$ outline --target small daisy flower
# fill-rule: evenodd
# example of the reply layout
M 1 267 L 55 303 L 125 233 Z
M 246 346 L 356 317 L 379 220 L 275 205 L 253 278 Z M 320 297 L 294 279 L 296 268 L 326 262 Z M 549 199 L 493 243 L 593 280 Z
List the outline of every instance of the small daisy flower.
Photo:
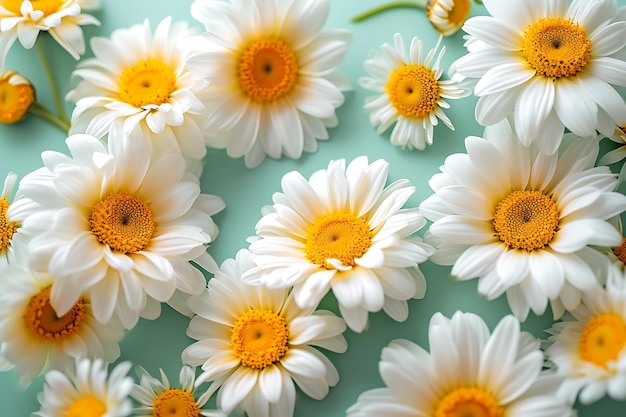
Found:
M 614 264 L 609 268 L 606 289 L 599 286 L 596 289 L 583 293 L 583 303 L 572 312 L 572 317 L 562 322 L 556 323 L 547 332 L 552 335 L 548 338 L 549 346 L 546 350 L 547 357 L 554 365 L 558 374 L 566 378 L 559 392 L 573 403 L 578 398 L 582 404 L 588 404 L 596 401 L 608 394 L 612 398 L 622 401 L 626 399 L 626 277 L 621 267 Z
M 440 119 L 450 130 L 455 129 L 443 110 L 451 107 L 444 99 L 456 99 L 466 96 L 468 92 L 458 87 L 455 82 L 448 80 L 440 80 L 443 72 L 440 64 L 445 51 L 445 46 L 437 53 L 439 44 L 424 57 L 421 39 L 417 37 L 412 38 L 408 57 L 402 36 L 396 32 L 393 46 L 385 42 L 381 48 L 381 53 L 366 61 L 364 65 L 370 77 L 360 77 L 359 84 L 364 88 L 380 94 L 366 98 L 365 109 L 371 110 L 370 121 L 377 129 L 378 133 L 382 133 L 395 123 L 390 140 L 393 145 L 423 150 L 427 144 L 433 144 L 434 128 Z
M 412 342 L 401 339 L 395 340 L 383 349 L 379 370 L 386 387 L 367 391 L 359 396 L 356 403 L 347 410 L 347 417 L 415 416 L 457 417 L 462 416 L 501 417 L 524 417 L 531 416 L 554 417 L 573 417 L 577 414 L 565 401 L 555 397 L 561 380 L 552 372 L 542 370 L 544 357 L 539 347 L 540 342 L 528 333 L 520 331 L 519 322 L 510 315 L 502 319 L 491 334 L 483 320 L 475 314 L 456 312 L 450 320 L 437 312 L 429 323 L 429 339 L 430 353 Z
M 85 42 L 81 27 L 85 25 L 100 25 L 99 21 L 91 15 L 80 13 L 84 2 L 87 8 L 94 2 L 87 0 L 4 0 L 0 5 L 0 67 L 4 66 L 7 53 L 17 38 L 25 49 L 31 49 L 34 45 L 40 32 L 44 31 L 49 33 L 57 43 L 63 47 L 73 58 L 78 60 L 85 51 Z
M 5 179 L 2 191 L 0 195 L 0 268 L 8 264 L 24 259 L 28 256 L 27 251 L 27 245 L 28 239 L 20 226 L 20 223 L 10 220 L 7 216 L 8 209 L 11 205 L 12 197 L 17 180 L 17 175 L 14 173 L 8 173 Z
M 346 53 L 351 37 L 347 30 L 322 30 L 329 12 L 329 0 L 256 0 L 245 2 L 216 2 L 209 0 L 197 0 L 192 4 L 191 15 L 205 25 L 207 32 L 198 47 L 203 50 L 188 60 L 189 68 L 211 83 L 205 97 L 210 113 L 203 128 L 209 133 L 208 146 L 226 149 L 228 156 L 235 158 L 243 157 L 248 168 L 256 167 L 268 156 L 278 159 L 283 154 L 291 158 L 299 158 L 303 152 L 317 151 L 317 139 L 328 139 L 327 128 L 337 126 L 335 111 L 345 100 L 341 90 L 349 87 L 336 71 Z
M 481 45 L 457 61 L 456 69 L 462 75 L 480 80 L 473 91 L 479 98 L 476 108 L 476 120 L 483 125 L 491 125 L 513 113 L 517 132 L 522 143 L 527 146 L 534 141 L 538 142 L 543 153 L 552 154 L 556 152 L 562 139 L 565 128 L 579 136 L 595 136 L 597 130 L 608 136 L 612 135 L 615 125 L 626 120 L 626 103 L 612 85 L 626 86 L 626 62 L 613 55 L 626 47 L 626 13 L 619 13 L 616 0 L 580 0 L 529 2 L 525 0 L 484 0 L 484 5 L 490 15 L 469 18 L 462 29 Z
M 313 346 L 321 347 L 334 352 L 345 352 L 347 344 L 342 334 L 346 327 L 344 321 L 330 312 L 311 308 L 301 309 L 294 303 L 293 296 L 287 289 L 271 289 L 261 286 L 248 286 L 241 281 L 240 276 L 255 265 L 250 260 L 250 254 L 246 249 L 238 251 L 236 259 L 226 260 L 208 284 L 208 288 L 203 295 L 189 298 L 189 305 L 197 315 L 190 322 L 187 335 L 198 341 L 187 347 L 182 354 L 183 362 L 192 366 L 202 366 L 202 372 L 196 381 L 196 385 L 206 381 L 213 381 L 206 395 L 212 395 L 218 388 L 217 405 L 227 414 L 238 406 L 243 408 L 249 417 L 274 416 L 293 416 L 296 397 L 295 384 L 307 395 L 318 400 L 324 398 L 339 379 L 337 371 L 329 359 Z
M 457 32 L 462 26 L 469 15 L 471 8 L 471 0 L 428 0 L 426 6 L 426 12 L 429 22 L 444 36 L 450 36 Z
M 525 147 L 518 141 L 506 120 L 485 129 L 485 138 L 468 137 L 465 142 L 468 154 L 453 154 L 446 159 L 440 173 L 432 177 L 429 184 L 435 193 L 420 205 L 421 212 L 433 222 L 425 240 L 438 247 L 431 259 L 438 264 L 453 265 L 452 274 L 460 280 L 479 278 L 478 291 L 489 299 L 494 299 L 505 293 L 512 311 L 521 320 L 525 320 L 530 309 L 537 315 L 543 314 L 550 300 L 555 318 L 577 307 L 582 293 L 599 284 L 593 269 L 604 255 L 590 246 L 613 247 L 621 243 L 622 237 L 614 225 L 604 221 L 626 210 L 626 196 L 614 191 L 618 178 L 605 167 L 593 167 L 600 148 L 596 139 L 574 139 L 562 152 L 547 156 L 539 151 L 537 146 Z
M 44 272 L 34 272 L 21 265 L 9 265 L 3 271 L 1 286 L 2 300 L 0 304 L 0 340 L 4 342 L 0 351 L 3 357 L 15 365 L 15 373 L 24 383 L 29 383 L 47 368 L 59 369 L 63 370 L 69 364 L 74 363 L 75 359 L 101 357 L 108 361 L 115 361 L 121 353 L 118 344 L 124 335 L 124 329 L 118 321 L 113 320 L 105 324 L 101 324 L 94 318 L 92 305 L 88 296 L 81 295 L 76 303 L 64 315 L 57 315 L 50 302 L 51 289 L 54 284 L 54 277 Z
M 30 265 L 34 270 L 46 269 L 57 278 L 50 295 L 52 306 L 61 315 L 66 314 L 83 293 L 90 297 L 96 319 L 104 324 L 116 313 L 127 328 L 134 326 L 143 309 L 149 304 L 154 315 L 154 302 L 168 302 L 178 292 L 185 294 L 201 294 L 206 284 L 205 276 L 190 261 L 208 270 L 216 269 L 216 264 L 206 251 L 207 245 L 218 235 L 218 228 L 210 217 L 224 208 L 223 201 L 218 197 L 201 193 L 197 178 L 185 173 L 185 162 L 179 154 L 171 153 L 155 159 L 143 152 L 143 144 L 131 141 L 110 153 L 97 138 L 86 135 L 72 135 L 66 142 L 72 157 L 51 150 L 41 154 L 45 166 L 24 177 L 20 184 L 20 193 L 24 196 L 9 207 L 9 218 L 20 220 L 24 229 L 32 232 L 33 238 L 29 241 Z
M 622 161 L 626 158 L 626 123 L 619 126 L 616 126 L 614 134 L 608 138 L 619 145 L 617 148 L 605 153 L 597 163 L 601 165 L 610 165 Z M 622 181 L 626 175 L 626 164 L 623 163 L 619 173 L 619 180 Z
M 87 416 L 120 417 L 129 416 L 132 410 L 132 405 L 129 397 L 134 385 L 133 379 L 126 375 L 131 367 L 131 362 L 124 362 L 119 364 L 108 373 L 106 363 L 100 359 L 93 360 L 84 359 L 76 363 L 76 369 L 69 371 L 65 374 L 57 370 L 51 370 L 45 376 L 43 391 L 38 397 L 41 407 L 40 411 L 33 413 L 33 417 L 54 417 Z
M 144 369 L 139 366 L 138 371 L 140 383 L 136 384 L 131 395 L 140 405 L 135 411 L 137 417 L 169 416 L 186 417 L 226 417 L 219 411 L 202 409 L 210 397 L 206 392 L 196 399 L 195 368 L 183 366 L 180 372 L 179 379 L 180 387 L 172 387 L 164 372 L 160 369 L 161 380 L 153 377 Z
M 0 123 L 7 124 L 14 124 L 24 119 L 27 115 L 28 111 L 35 102 L 36 98 L 35 90 L 32 84 L 24 77 L 20 74 L 11 70 L 6 69 L 0 72 Z
M 358 157 L 346 169 L 344 160 L 331 161 L 326 169 L 314 173 L 308 182 L 299 172 L 290 172 L 281 179 L 283 192 L 273 195 L 274 204 L 256 225 L 257 237 L 250 245 L 256 267 L 244 274 L 244 281 L 255 285 L 262 284 L 274 288 L 287 288 L 292 286 L 296 302 L 301 308 L 315 307 L 331 288 L 338 302 L 340 311 L 350 328 L 357 332 L 364 331 L 368 321 L 368 313 L 383 310 L 396 321 L 404 321 L 408 315 L 407 299 L 424 297 L 427 284 L 417 264 L 424 263 L 433 252 L 433 247 L 422 242 L 416 233 L 426 222 L 416 208 L 401 208 L 416 190 L 404 179 L 385 187 L 389 165 L 384 159 L 368 164 L 367 157 Z

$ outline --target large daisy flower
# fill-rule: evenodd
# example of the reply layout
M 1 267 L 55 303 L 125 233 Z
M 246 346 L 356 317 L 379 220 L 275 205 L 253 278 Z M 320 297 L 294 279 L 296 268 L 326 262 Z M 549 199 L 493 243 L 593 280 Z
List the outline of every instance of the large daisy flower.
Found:
M 563 313 L 563 309 L 572 310 L 579 305 L 581 293 L 597 285 L 597 279 L 591 266 L 602 254 L 588 246 L 593 245 L 611 247 L 621 244 L 622 238 L 616 227 L 605 220 L 626 210 L 626 196 L 613 191 L 618 179 L 605 167 L 594 167 L 599 148 L 596 139 L 575 139 L 563 152 L 547 156 L 534 147 L 525 147 L 514 137 L 508 121 L 486 128 L 485 138 L 468 137 L 465 142 L 468 154 L 453 154 L 446 159 L 440 173 L 433 176 L 429 183 L 435 193 L 420 205 L 421 212 L 433 222 L 425 239 L 439 247 L 431 258 L 436 264 L 453 265 L 452 274 L 462 281 L 479 277 L 478 291 L 491 300 L 506 292 L 510 308 L 520 320 L 525 320 L 530 308 L 537 314 L 543 314 L 549 299 L 556 319 Z
M 67 375 L 57 370 L 51 370 L 45 376 L 45 383 L 43 389 L 38 398 L 41 405 L 40 411 L 33 413 L 34 417 L 102 416 L 111 417 L 124 417 L 130 415 L 132 407 L 129 397 L 134 385 L 133 380 L 126 375 L 132 366 L 130 362 L 124 362 L 119 364 L 108 373 L 106 363 L 100 359 L 93 360 L 84 359 L 76 363 L 75 369 L 68 370 Z
M 95 317 L 101 322 L 107 322 L 115 311 L 126 327 L 133 327 L 146 304 L 152 304 L 150 316 L 154 316 L 154 302 L 169 302 L 177 290 L 185 294 L 200 294 L 206 285 L 205 277 L 190 261 L 206 269 L 216 269 L 215 261 L 206 253 L 207 245 L 217 236 L 218 230 L 211 216 L 225 207 L 219 197 L 202 194 L 196 177 L 185 173 L 185 162 L 179 154 L 169 153 L 156 160 L 143 152 L 142 143 L 131 141 L 110 153 L 97 138 L 86 135 L 73 135 L 66 142 L 72 157 L 53 151 L 43 152 L 42 157 L 45 166 L 25 176 L 20 184 L 20 192 L 23 196 L 9 207 L 9 218 L 21 220 L 23 229 L 33 231 L 33 237 L 29 243 L 30 263 L 34 270 L 46 269 L 57 278 L 50 295 L 52 305 L 60 315 L 66 314 L 84 293 L 90 297 Z
M 54 284 L 54 277 L 47 273 L 30 271 L 22 265 L 10 265 L 3 270 L 1 283 L 0 326 L 1 355 L 15 366 L 15 374 L 28 384 L 46 368 L 63 369 L 77 359 L 101 357 L 108 361 L 115 361 L 121 355 L 118 343 L 124 336 L 124 330 L 119 321 L 112 320 L 105 324 L 99 323 L 94 317 L 91 301 L 87 296 L 81 295 L 74 305 L 64 315 L 57 315 L 50 302 L 51 289 Z
M 554 373 L 542 370 L 544 358 L 539 346 L 539 341 L 526 332 L 521 332 L 519 323 L 512 315 L 502 319 L 491 334 L 483 320 L 474 314 L 456 312 L 450 320 L 439 313 L 434 315 L 429 324 L 429 339 L 430 353 L 412 342 L 401 339 L 393 341 L 383 350 L 379 370 L 386 387 L 368 391 L 360 395 L 356 403 L 347 410 L 347 417 L 417 416 L 454 417 L 458 416 L 507 417 L 539 416 L 544 417 L 572 417 L 576 415 L 570 406 L 555 396 L 561 381 Z
M 366 99 L 365 109 L 371 110 L 370 121 L 373 125 L 378 127 L 378 133 L 382 133 L 395 123 L 390 140 L 393 145 L 404 147 L 422 149 L 433 143 L 434 128 L 441 119 L 447 127 L 454 131 L 453 125 L 442 109 L 451 107 L 444 99 L 457 99 L 467 95 L 467 91 L 457 87 L 455 82 L 448 80 L 440 80 L 443 70 L 440 64 L 445 50 L 445 46 L 437 53 L 438 45 L 424 56 L 422 43 L 417 36 L 412 39 L 408 57 L 402 36 L 396 32 L 393 46 L 385 42 L 381 48 L 381 53 L 366 61 L 364 65 L 370 77 L 360 77 L 359 84 L 364 88 L 375 92 L 380 95 L 371 96 Z
M 557 151 L 565 128 L 580 136 L 594 136 L 597 130 L 608 136 L 612 135 L 615 125 L 626 120 L 626 105 L 620 95 L 611 85 L 626 86 L 626 62 L 613 56 L 626 46 L 626 9 L 618 10 L 615 0 L 548 0 L 542 1 L 512 0 L 504 2 L 500 0 L 484 0 L 484 5 L 491 16 L 471 17 L 462 27 L 478 45 L 456 63 L 457 72 L 465 76 L 479 79 L 474 91 L 479 98 L 476 108 L 476 120 L 483 125 L 493 125 L 514 111 L 515 127 L 521 141 L 525 146 L 536 140 L 544 153 L 552 154 Z
M 183 351 L 182 356 L 183 362 L 193 366 L 202 366 L 202 372 L 195 385 L 207 381 L 213 381 L 206 395 L 210 395 L 218 389 L 217 404 L 225 413 L 229 413 L 238 406 L 242 407 L 249 417 L 278 416 L 292 416 L 296 400 L 295 383 L 307 395 L 315 399 L 323 399 L 339 379 L 337 371 L 329 359 L 313 346 L 321 347 L 336 352 L 344 352 L 348 346 L 342 334 L 346 327 L 344 321 L 330 312 L 311 308 L 301 309 L 294 303 L 293 296 L 287 289 L 270 289 L 260 286 L 248 286 L 241 281 L 240 276 L 255 265 L 250 261 L 250 253 L 245 249 L 238 252 L 236 258 L 225 261 L 219 270 L 209 282 L 207 291 L 203 295 L 189 298 L 189 304 L 197 315 L 191 320 L 187 333 L 192 338 L 198 340 Z
M 395 320 L 402 321 L 408 317 L 407 299 L 424 297 L 427 284 L 418 266 L 432 254 L 433 249 L 414 234 L 425 225 L 425 220 L 415 208 L 401 208 L 416 190 L 404 179 L 385 187 L 389 164 L 382 159 L 369 164 L 366 156 L 353 160 L 346 169 L 344 160 L 331 161 L 326 169 L 314 173 L 308 182 L 299 172 L 290 172 L 282 178 L 283 193 L 276 193 L 273 198 L 274 204 L 257 224 L 257 239 L 249 246 L 257 266 L 245 274 L 244 281 L 255 284 L 263 284 L 273 288 L 286 288 L 294 286 L 295 303 L 304 308 L 316 306 L 329 290 L 333 290 L 343 317 L 351 329 L 360 333 L 367 325 L 368 313 L 383 310 Z
M 17 175 L 14 173 L 8 173 L 5 179 L 0 198 L 0 268 L 8 264 L 27 259 L 28 254 L 26 249 L 28 240 L 19 223 L 8 219 L 7 212 L 11 204 L 15 186 L 17 181 Z
M 208 144 L 213 147 L 226 148 L 228 156 L 235 158 L 244 156 L 246 166 L 252 168 L 260 164 L 267 155 L 278 159 L 283 154 L 291 158 L 299 158 L 303 152 L 314 152 L 317 148 L 316 139 L 328 139 L 327 127 L 337 126 L 335 111 L 345 100 L 341 91 L 348 84 L 336 74 L 336 69 L 345 55 L 350 41 L 350 33 L 343 30 L 322 30 L 329 11 L 329 0 L 258 0 L 227 2 L 197 0 L 191 5 L 192 16 L 205 25 L 207 30 L 203 42 L 198 45 L 203 51 L 187 60 L 190 68 L 211 83 L 206 98 L 210 111 L 204 127 L 209 134 Z
M 85 43 L 83 34 L 80 26 L 87 25 L 100 25 L 99 21 L 92 16 L 81 12 L 81 8 L 88 8 L 98 5 L 91 0 L 5 0 L 0 3 L 0 68 L 5 66 L 5 60 L 9 50 L 17 38 L 25 49 L 31 49 L 34 45 L 40 32 L 44 31 L 49 33 L 59 44 L 77 60 L 85 51 Z

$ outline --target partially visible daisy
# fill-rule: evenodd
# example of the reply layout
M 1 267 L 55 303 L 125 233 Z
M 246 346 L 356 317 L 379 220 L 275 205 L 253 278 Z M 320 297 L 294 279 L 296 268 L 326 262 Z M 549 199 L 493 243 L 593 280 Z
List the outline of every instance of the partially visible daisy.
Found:
M 3 270 L 0 288 L 2 299 L 0 306 L 0 327 L 1 355 L 15 366 L 15 373 L 24 383 L 29 383 L 46 369 L 50 368 L 62 370 L 77 359 L 100 357 L 112 362 L 120 356 L 120 350 L 118 344 L 124 335 L 124 330 L 119 321 L 113 320 L 101 325 L 94 317 L 91 302 L 88 296 L 82 295 L 66 314 L 58 315 L 50 304 L 50 293 L 55 280 L 49 273 L 31 271 L 21 265 L 9 265 Z
M 471 0 L 428 0 L 426 6 L 426 14 L 431 24 L 444 36 L 450 36 L 457 32 L 463 25 L 471 10 Z
M 622 161 L 626 158 L 626 122 L 622 125 L 616 126 L 615 129 L 614 134 L 607 137 L 612 141 L 620 145 L 617 148 L 605 153 L 598 162 L 598 164 L 605 165 L 610 165 Z M 622 181 L 626 175 L 626 165 L 623 162 L 619 174 L 619 180 Z
M 366 61 L 364 65 L 370 77 L 360 77 L 359 84 L 364 88 L 381 95 L 371 96 L 366 99 L 365 109 L 370 110 L 370 121 L 377 129 L 378 133 L 382 133 L 395 123 L 390 140 L 393 145 L 423 150 L 425 146 L 433 144 L 434 128 L 440 119 L 450 130 L 455 129 L 443 110 L 451 107 L 444 99 L 456 99 L 466 96 L 469 92 L 460 88 L 452 80 L 440 80 L 443 70 L 440 64 L 445 51 L 445 46 L 437 53 L 439 43 L 424 57 L 422 43 L 417 36 L 412 38 L 408 57 L 402 36 L 396 32 L 394 39 L 394 46 L 386 43 L 381 46 L 381 53 Z
M 27 251 L 27 245 L 28 239 L 20 226 L 20 223 L 10 220 L 7 216 L 7 212 L 12 203 L 13 199 L 14 190 L 17 180 L 17 174 L 10 172 L 6 176 L 0 197 L 0 268 L 19 259 L 22 260 L 28 256 Z
M 293 416 L 296 398 L 295 384 L 307 395 L 318 400 L 324 398 L 339 379 L 337 370 L 327 357 L 313 346 L 320 347 L 335 352 L 344 352 L 347 348 L 346 340 L 342 335 L 346 327 L 344 321 L 328 311 L 317 310 L 313 307 L 301 309 L 294 302 L 293 295 L 286 289 L 271 289 L 261 286 L 248 286 L 241 281 L 240 276 L 255 265 L 250 260 L 250 254 L 246 249 L 239 251 L 235 259 L 226 260 L 208 284 L 208 289 L 203 295 L 190 298 L 189 305 L 197 315 L 190 322 L 187 334 L 197 341 L 186 348 L 182 354 L 183 362 L 192 366 L 202 366 L 202 372 L 196 381 L 196 385 L 208 381 L 213 381 L 205 395 L 212 395 L 218 388 L 217 405 L 227 414 L 238 406 L 243 408 L 249 417 L 276 416 Z
M 572 317 L 562 322 L 556 323 L 548 331 L 551 335 L 548 340 L 549 346 L 546 350 L 547 357 L 554 365 L 558 374 L 566 379 L 560 389 L 560 393 L 573 402 L 578 398 L 582 404 L 588 404 L 596 401 L 608 394 L 612 398 L 622 401 L 626 399 L 626 279 L 622 267 L 614 264 L 609 268 L 606 289 L 599 287 L 583 294 L 583 303 L 572 312 Z
M 60 315 L 66 314 L 83 293 L 90 297 L 96 319 L 106 323 L 115 313 L 127 328 L 133 327 L 144 308 L 152 302 L 167 302 L 178 292 L 185 295 L 201 293 L 206 285 L 205 276 L 191 262 L 207 270 L 215 270 L 216 264 L 205 250 L 218 234 L 218 229 L 211 216 L 224 208 L 223 201 L 218 197 L 201 193 L 197 178 L 185 173 L 185 163 L 180 154 L 170 153 L 157 159 L 143 152 L 143 145 L 135 141 L 130 142 L 109 152 L 97 138 L 86 135 L 73 135 L 66 140 L 71 156 L 51 151 L 41 154 L 45 166 L 25 176 L 20 183 L 20 192 L 23 196 L 9 207 L 9 218 L 22 221 L 22 227 L 34 235 L 29 244 L 31 268 L 47 270 L 57 278 L 50 295 L 52 305 Z
M 619 13 L 615 0 L 588 0 L 544 1 L 539 5 L 525 0 L 484 0 L 484 5 L 491 16 L 479 16 L 468 19 L 463 28 L 479 46 L 457 61 L 456 68 L 461 75 L 479 80 L 473 92 L 480 97 L 476 107 L 476 120 L 483 125 L 493 125 L 513 112 L 516 130 L 524 146 L 537 141 L 542 151 L 548 154 L 556 153 L 566 128 L 578 136 L 595 136 L 597 130 L 608 136 L 612 135 L 615 125 L 626 120 L 626 103 L 612 85 L 626 86 L 626 61 L 614 56 L 626 47 L 626 13 Z
M 132 410 L 132 405 L 129 397 L 134 385 L 133 379 L 126 375 L 132 366 L 130 362 L 123 362 L 114 367 L 109 374 L 107 370 L 107 363 L 99 359 L 94 360 L 84 359 L 76 363 L 75 369 L 69 369 L 66 373 L 56 370 L 49 371 L 45 376 L 43 391 L 38 397 L 41 407 L 40 411 L 33 413 L 33 417 L 69 417 L 80 416 L 119 417 L 129 416 Z
M 94 1 L 72 0 L 5 0 L 0 3 L 0 67 L 4 67 L 6 55 L 17 38 L 25 49 L 31 49 L 34 45 L 40 32 L 47 32 L 68 52 L 77 60 L 85 51 L 85 42 L 81 27 L 85 25 L 100 25 L 99 21 L 92 16 L 81 12 L 82 3 L 89 7 Z
M 465 142 L 468 154 L 453 154 L 446 159 L 440 173 L 433 176 L 428 183 L 435 193 L 420 205 L 421 212 L 433 222 L 425 240 L 438 247 L 431 259 L 436 263 L 453 266 L 452 274 L 460 280 L 479 278 L 478 291 L 489 299 L 494 299 L 505 293 L 512 311 L 521 320 L 525 320 L 530 309 L 537 315 L 543 314 L 550 300 L 555 318 L 578 306 L 582 293 L 599 284 L 593 269 L 604 255 L 590 246 L 614 247 L 621 243 L 622 237 L 616 227 L 605 220 L 626 211 L 626 196 L 614 191 L 618 179 L 605 167 L 593 167 L 600 148 L 596 139 L 572 139 L 562 152 L 547 156 L 539 151 L 537 146 L 525 147 L 518 141 L 506 119 L 485 130 L 485 138 L 468 137 Z
M 308 181 L 298 172 L 290 172 L 282 178 L 282 192 L 273 196 L 274 203 L 256 225 L 257 237 L 250 245 L 256 267 L 247 272 L 243 278 L 245 282 L 267 285 L 272 288 L 287 288 L 292 286 L 296 303 L 303 308 L 315 307 L 331 288 L 338 302 L 340 311 L 350 328 L 357 332 L 364 331 L 368 321 L 368 313 L 383 310 L 395 320 L 402 321 L 408 317 L 407 299 L 424 297 L 427 283 L 418 267 L 433 253 L 433 248 L 423 242 L 415 233 L 427 223 L 416 208 L 402 208 L 416 190 L 405 180 L 399 180 L 386 187 L 389 164 L 382 159 L 369 164 L 367 157 L 362 156 L 352 161 L 346 169 L 344 160 L 331 161 L 326 169 L 314 173 Z
M 528 333 L 520 331 L 519 322 L 510 315 L 502 319 L 491 334 L 483 320 L 474 314 L 457 312 L 449 319 L 437 312 L 429 323 L 429 341 L 430 353 L 412 342 L 402 339 L 394 340 L 383 350 L 379 370 L 386 387 L 367 391 L 359 396 L 356 403 L 347 410 L 347 417 L 414 416 L 457 417 L 462 416 L 501 417 L 526 417 L 530 416 L 553 417 L 573 417 L 577 414 L 565 401 L 555 397 L 561 381 L 553 372 L 542 371 L 544 357 L 539 347 L 539 341 Z
M 27 115 L 28 111 L 35 102 L 36 98 L 35 90 L 31 82 L 17 72 L 7 69 L 0 71 L 0 123 L 7 124 L 14 124 L 24 119 Z
M 179 380 L 180 387 L 172 387 L 164 372 L 160 369 L 161 380 L 153 377 L 144 369 L 139 366 L 138 373 L 141 382 L 136 384 L 131 395 L 140 405 L 135 411 L 137 417 L 169 416 L 184 417 L 225 417 L 224 413 L 214 410 L 202 410 L 210 396 L 208 391 L 197 397 L 195 379 L 195 368 L 188 366 L 183 366 L 180 371 Z
M 329 0 L 254 0 L 246 2 L 217 2 L 209 0 L 197 0 L 191 5 L 192 16 L 204 24 L 208 32 L 198 47 L 203 51 L 188 59 L 188 65 L 192 71 L 204 77 L 210 84 L 206 97 L 210 113 L 203 128 L 210 134 L 207 144 L 217 148 L 226 148 L 228 156 L 235 158 L 244 157 L 246 167 L 256 167 L 268 156 L 279 159 L 283 153 L 290 158 L 299 158 L 303 152 L 317 151 L 317 139 L 328 139 L 327 128 L 337 126 L 335 111 L 345 100 L 341 90 L 348 87 L 347 82 L 337 75 L 336 69 L 346 54 L 351 37 L 347 30 L 322 30 L 329 12 Z

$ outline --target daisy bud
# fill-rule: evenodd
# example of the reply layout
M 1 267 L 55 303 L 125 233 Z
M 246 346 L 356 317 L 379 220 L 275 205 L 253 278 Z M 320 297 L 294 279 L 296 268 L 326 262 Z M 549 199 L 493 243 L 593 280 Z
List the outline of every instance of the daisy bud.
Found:
M 34 88 L 30 81 L 18 73 L 12 70 L 7 69 L 0 71 L 0 123 L 9 124 L 13 124 L 23 120 L 31 106 L 35 101 L 36 97 Z
M 457 32 L 462 26 L 469 15 L 471 8 L 470 0 L 428 0 L 426 7 L 426 14 L 432 26 L 444 36 L 450 36 Z

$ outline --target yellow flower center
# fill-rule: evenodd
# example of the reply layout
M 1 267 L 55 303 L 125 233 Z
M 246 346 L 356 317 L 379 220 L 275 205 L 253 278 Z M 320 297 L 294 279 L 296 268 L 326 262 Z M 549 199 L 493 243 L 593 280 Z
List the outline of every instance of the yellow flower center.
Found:
M 579 340 L 579 353 L 582 360 L 593 363 L 604 368 L 608 368 L 608 362 L 617 360 L 626 343 L 626 324 L 621 317 L 613 313 L 609 313 L 594 317 L 586 326 Z
M 449 9 L 439 0 L 428 0 L 426 7 L 427 18 L 432 22 L 433 9 L 437 7 L 448 12 L 447 17 L 448 22 L 456 27 L 460 27 L 464 23 L 470 12 L 471 4 L 469 0 L 454 0 L 451 9 Z
M 623 238 L 622 244 L 618 246 L 613 249 L 613 252 L 618 259 L 624 264 L 626 264 L 626 238 Z
M 496 237 L 511 249 L 520 249 L 531 251 L 543 248 L 552 240 L 559 224 L 559 212 L 555 202 L 549 197 L 538 191 L 514 191 L 506 197 L 497 205 L 493 222 Z
M 33 334 L 46 341 L 55 341 L 68 338 L 80 329 L 80 324 L 83 318 L 85 309 L 81 299 L 64 315 L 59 318 L 50 303 L 50 295 L 51 287 L 47 287 L 30 299 L 23 316 L 27 326 Z
M 242 365 L 257 369 L 262 369 L 280 360 L 288 350 L 288 339 L 289 335 L 288 326 L 284 318 L 269 310 L 252 309 L 248 311 L 239 317 L 234 324 L 231 336 L 231 341 L 235 355 L 241 360 Z
M 337 259 L 345 266 L 355 266 L 355 258 L 359 258 L 365 254 L 371 245 L 371 241 L 373 234 L 365 216 L 359 217 L 350 212 L 344 211 L 335 211 L 317 217 L 314 222 L 310 224 L 307 230 L 305 249 L 306 257 L 313 263 L 328 269 L 335 269 L 326 260 L 331 259 Z
M 591 53 L 591 42 L 588 38 L 585 29 L 581 27 L 570 19 L 565 19 L 557 17 L 542 18 L 529 26 L 524 33 L 523 47 L 522 52 L 530 65 L 541 75 L 552 78 L 569 77 L 575 75 L 585 67 L 589 60 Z
M 82 397 L 74 401 L 69 410 L 65 413 L 64 417 L 101 417 L 105 415 L 107 411 L 106 405 L 99 399 L 91 395 Z
M 409 118 L 423 118 L 432 112 L 435 108 L 440 97 L 438 80 L 436 79 L 432 70 L 424 66 L 413 64 L 408 65 L 403 65 L 392 72 L 385 87 L 392 105 L 399 114 Z
M 10 243 L 14 234 L 17 230 L 18 226 L 17 224 L 9 221 L 6 216 L 7 211 L 10 205 L 4 198 L 0 198 L 0 251 L 4 250 Z
M 146 248 L 152 238 L 155 226 L 152 217 L 152 213 L 146 203 L 130 193 L 120 192 L 108 196 L 96 204 L 92 211 L 90 218 L 91 229 L 101 244 L 108 245 L 114 250 L 125 254 L 138 252 Z
M 142 107 L 150 105 L 160 105 L 169 101 L 171 96 L 177 90 L 177 78 L 173 69 L 160 60 L 152 59 L 147 59 L 127 68 L 120 74 L 118 82 L 120 100 L 137 107 Z
M 281 98 L 289 92 L 295 84 L 298 72 L 298 66 L 296 56 L 288 44 L 279 39 L 262 39 L 252 43 L 245 48 L 239 62 L 239 81 L 244 92 L 255 101 L 266 102 Z
M 157 395 L 153 403 L 153 417 L 200 417 L 200 409 L 192 394 L 181 389 L 171 388 Z
M 43 12 L 44 16 L 48 16 L 56 12 L 60 9 L 67 0 L 31 0 L 32 5 L 34 10 L 38 10 Z M 24 0 L 0 0 L 0 4 L 6 9 L 17 14 L 20 14 L 20 7 Z
M 502 417 L 504 414 L 504 408 L 500 406 L 491 393 L 479 388 L 473 387 L 459 387 L 449 393 L 437 403 L 434 415 L 434 417 Z
M 21 121 L 26 115 L 31 106 L 35 101 L 35 91 L 33 87 L 30 83 L 20 84 L 10 84 L 11 75 L 0 78 L 0 123 L 11 124 Z

